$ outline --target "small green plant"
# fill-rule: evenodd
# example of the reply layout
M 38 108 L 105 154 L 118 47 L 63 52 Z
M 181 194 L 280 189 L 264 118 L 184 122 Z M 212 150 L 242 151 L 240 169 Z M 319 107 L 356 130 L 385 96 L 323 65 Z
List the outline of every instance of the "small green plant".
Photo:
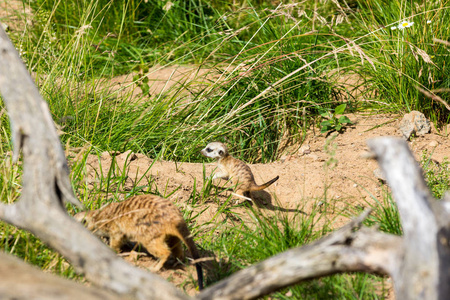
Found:
M 142 63 L 133 68 L 133 71 L 137 72 L 137 74 L 133 76 L 133 82 L 135 82 L 137 86 L 141 88 L 143 96 L 144 95 L 146 95 L 151 96 L 149 92 L 150 88 L 148 83 L 150 79 L 145 75 L 149 72 L 149 67 Z
M 334 131 L 341 132 L 345 129 L 346 125 L 353 124 L 349 118 L 345 116 L 342 115 L 344 112 L 346 108 L 346 104 L 345 103 L 340 105 L 335 108 L 334 113 L 332 113 L 328 111 L 321 113 L 321 116 L 328 119 L 329 120 L 322 121 L 320 125 L 321 127 L 321 133 L 333 132 Z
M 424 171 L 424 176 L 427 183 L 431 191 L 433 196 L 437 199 L 442 199 L 446 191 L 450 190 L 450 176 L 449 161 L 445 157 L 441 163 L 437 163 L 431 159 L 432 153 L 431 154 L 426 150 L 422 151 L 421 164 Z

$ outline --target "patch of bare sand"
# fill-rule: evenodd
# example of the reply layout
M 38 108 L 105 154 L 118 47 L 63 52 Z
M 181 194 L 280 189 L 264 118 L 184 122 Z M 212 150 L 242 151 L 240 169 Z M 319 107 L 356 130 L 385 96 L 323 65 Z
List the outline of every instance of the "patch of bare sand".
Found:
M 280 160 L 267 164 L 254 164 L 250 166 L 258 183 L 263 183 L 278 175 L 280 179 L 263 192 L 256 195 L 255 206 L 266 214 L 274 214 L 281 210 L 290 215 L 301 213 L 311 214 L 317 207 L 317 201 L 324 201 L 324 192 L 326 187 L 327 201 L 332 209 L 328 211 L 328 219 L 334 219 L 333 227 L 337 228 L 349 221 L 339 213 L 355 206 L 368 207 L 367 201 L 373 204 L 372 195 L 382 200 L 382 183 L 375 178 L 373 171 L 378 167 L 376 162 L 362 157 L 361 154 L 367 151 L 366 140 L 381 136 L 401 136 L 398 127 L 401 117 L 386 115 L 358 115 L 347 115 L 356 124 L 347 129 L 343 134 L 338 134 L 335 138 L 327 137 L 323 134 L 315 135 L 311 132 L 303 145 L 309 145 L 309 151 L 304 154 L 300 151 L 285 154 Z M 116 171 L 119 175 L 125 166 L 126 182 L 126 189 L 152 182 L 163 195 L 175 191 L 169 198 L 184 209 L 193 209 L 197 212 L 204 211 L 195 221 L 199 224 L 208 224 L 212 220 L 224 220 L 226 216 L 217 215 L 221 203 L 217 203 L 206 198 L 198 207 L 192 208 L 187 202 L 192 193 L 195 184 L 199 192 L 203 186 L 203 163 L 181 163 L 166 161 L 154 161 L 144 155 L 127 152 L 115 156 L 117 164 Z M 432 133 L 415 139 L 409 144 L 417 160 L 425 149 L 434 154 L 432 158 L 440 163 L 448 155 L 450 143 L 446 137 L 438 134 L 433 127 Z M 93 186 L 98 180 L 98 172 L 105 174 L 109 171 L 112 159 L 111 154 L 104 152 L 101 157 L 101 167 L 97 156 L 89 155 L 87 162 L 88 182 Z M 164 278 L 169 278 L 176 284 L 181 284 L 191 278 L 196 278 L 194 267 L 186 269 L 180 267 L 175 270 L 165 269 L 161 274 Z M 232 211 L 239 214 L 250 223 L 254 223 L 246 213 L 247 208 L 240 206 L 231 206 Z M 205 162 L 206 175 L 210 175 L 214 168 L 214 163 Z M 135 263 L 144 267 L 151 263 L 151 258 L 140 259 Z M 219 198 L 225 201 L 230 193 L 225 191 Z M 331 168 L 324 166 L 333 159 L 337 161 Z M 204 225 L 201 230 L 206 232 L 212 229 Z M 192 287 L 186 289 L 190 294 L 195 293 Z M 147 178 L 139 183 L 135 180 L 140 178 Z M 332 150 L 324 151 L 326 144 Z
M 181 65 L 165 66 L 155 65 L 144 75 L 149 79 L 148 83 L 149 87 L 149 94 L 153 96 L 161 94 L 173 94 L 177 93 L 177 97 L 182 96 L 187 97 L 192 96 L 194 92 L 197 92 L 201 89 L 209 85 L 218 78 L 218 73 L 210 69 L 202 69 L 197 66 L 185 65 Z M 133 100 L 136 99 L 138 100 L 148 98 L 148 95 L 143 95 L 141 89 L 136 82 L 133 81 L 133 78 L 137 73 L 128 74 L 117 76 L 111 79 L 101 80 L 105 82 L 99 85 L 100 88 L 107 88 L 111 92 L 118 92 L 122 94 L 130 93 Z
M 8 30 L 15 31 L 20 31 L 24 29 L 26 23 L 31 24 L 30 15 L 31 17 L 31 10 L 28 5 L 23 5 L 22 1 L 16 0 L 0 0 L 0 22 L 7 26 Z

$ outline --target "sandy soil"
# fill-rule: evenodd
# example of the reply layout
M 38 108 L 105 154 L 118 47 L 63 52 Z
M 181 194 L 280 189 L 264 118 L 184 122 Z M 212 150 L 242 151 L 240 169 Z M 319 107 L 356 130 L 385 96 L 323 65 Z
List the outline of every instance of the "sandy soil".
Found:
M 280 179 L 266 190 L 255 195 L 255 207 L 266 213 L 274 213 L 281 210 L 291 214 L 305 213 L 309 214 L 315 209 L 319 209 L 317 204 L 324 201 L 324 192 L 326 186 L 326 201 L 331 204 L 330 217 L 335 218 L 333 227 L 339 227 L 349 220 L 338 214 L 354 206 L 366 207 L 373 202 L 371 195 L 382 199 L 383 184 L 375 177 L 374 170 L 378 168 L 376 161 L 366 159 L 363 154 L 367 152 L 366 140 L 382 136 L 401 136 L 398 128 L 400 116 L 384 115 L 347 115 L 356 124 L 348 128 L 344 133 L 327 136 L 311 131 L 303 145 L 291 148 L 295 153 L 287 153 L 278 160 L 269 164 L 254 164 L 250 166 L 258 183 L 263 183 L 278 175 Z M 151 181 L 161 193 L 167 195 L 175 191 L 169 198 L 185 209 L 199 211 L 205 210 L 196 220 L 197 224 L 209 223 L 215 216 L 221 204 L 212 201 L 214 194 L 201 200 L 205 202 L 193 208 L 187 202 L 196 184 L 197 192 L 203 188 L 203 165 L 208 176 L 213 170 L 215 165 L 205 158 L 205 164 L 197 163 L 179 163 L 167 161 L 155 161 L 141 154 L 126 152 L 115 156 L 117 174 L 127 174 L 125 190 L 137 185 L 144 185 Z M 446 136 L 440 134 L 433 128 L 431 133 L 425 136 L 414 138 L 409 145 L 418 159 L 424 150 L 434 151 L 432 158 L 440 163 L 448 155 L 450 144 Z M 97 156 L 89 155 L 87 162 L 88 177 L 93 188 L 98 180 L 98 173 L 108 174 L 113 157 L 107 151 L 101 155 L 100 162 Z M 163 270 L 160 274 L 179 285 L 195 277 L 194 268 L 185 269 L 179 265 L 175 270 L 170 268 Z M 130 259 L 142 267 L 148 267 L 155 262 L 149 257 L 133 258 Z M 232 211 L 241 214 L 245 220 L 246 206 L 231 206 Z M 225 201 L 231 192 L 225 192 L 218 198 Z M 196 293 L 189 285 L 185 287 L 189 293 Z M 209 228 L 205 226 L 200 229 L 207 232 Z M 141 182 L 136 181 L 141 178 Z
M 14 31 L 22 31 L 26 23 L 31 24 L 27 17 L 31 12 L 30 7 L 24 7 L 21 1 L 15 0 L 0 0 L 0 21 L 7 30 Z

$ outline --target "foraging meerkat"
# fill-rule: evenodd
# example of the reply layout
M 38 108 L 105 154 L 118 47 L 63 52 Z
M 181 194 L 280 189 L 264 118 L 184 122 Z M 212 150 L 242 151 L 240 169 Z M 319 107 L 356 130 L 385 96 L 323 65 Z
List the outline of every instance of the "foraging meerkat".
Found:
M 271 180 L 261 185 L 257 185 L 255 181 L 254 176 L 249 166 L 244 162 L 231 156 L 228 152 L 227 146 L 219 142 L 210 142 L 204 149 L 200 151 L 204 156 L 218 160 L 218 171 L 214 174 L 212 179 L 221 178 L 226 180 L 230 179 L 237 184 L 236 196 L 252 201 L 250 192 L 262 190 L 266 188 L 280 178 L 277 176 Z
M 122 202 L 108 204 L 102 208 L 86 212 L 77 213 L 74 217 L 77 221 L 82 222 L 87 228 L 98 236 L 109 238 L 110 247 L 119 252 L 122 245 L 128 241 L 136 242 L 144 246 L 149 253 L 159 259 L 159 262 L 152 268 L 152 272 L 160 270 L 171 254 L 180 259 L 185 258 L 180 240 L 185 243 L 194 260 L 200 259 L 199 253 L 186 224 L 178 208 L 169 200 L 153 195 L 142 195 L 132 197 Z M 200 290 L 203 289 L 203 278 L 202 269 L 199 262 L 195 262 Z

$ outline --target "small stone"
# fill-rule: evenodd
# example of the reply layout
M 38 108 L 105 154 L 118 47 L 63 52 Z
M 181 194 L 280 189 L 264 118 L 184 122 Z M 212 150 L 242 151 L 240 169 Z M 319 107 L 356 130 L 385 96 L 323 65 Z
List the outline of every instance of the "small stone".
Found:
M 431 141 L 428 145 L 429 147 L 434 148 L 438 146 L 440 144 L 436 141 L 435 140 Z
M 373 171 L 374 176 L 380 181 L 384 183 L 386 182 L 386 180 L 380 168 L 378 168 Z
M 300 147 L 299 151 L 301 155 L 311 154 L 309 153 L 311 153 L 310 146 L 311 145 L 304 145 Z
M 430 122 L 426 118 L 421 112 L 416 111 L 412 111 L 412 112 L 404 116 L 400 123 L 400 130 L 404 137 L 408 140 L 414 134 L 418 136 L 422 136 L 430 132 L 431 128 Z

